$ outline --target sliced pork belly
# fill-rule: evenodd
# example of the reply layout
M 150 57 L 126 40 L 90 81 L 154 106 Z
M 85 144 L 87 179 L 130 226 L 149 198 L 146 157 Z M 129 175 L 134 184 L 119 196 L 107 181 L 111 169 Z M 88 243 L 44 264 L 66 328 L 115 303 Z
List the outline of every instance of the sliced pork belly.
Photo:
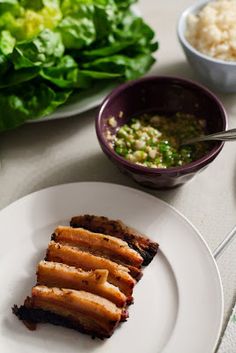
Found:
M 77 248 L 66 245 L 64 245 L 51 241 L 49 244 L 45 260 L 57 262 L 66 264 L 70 266 L 75 266 L 76 268 L 80 268 L 86 271 L 94 270 L 99 269 L 105 269 L 109 271 L 108 278 L 108 282 L 119 288 L 128 298 L 130 301 L 132 294 L 133 288 L 136 282 L 129 273 L 129 270 L 125 267 L 105 258 L 100 257 L 77 249 Z
M 82 250 L 87 251 L 100 256 L 108 258 L 114 261 L 118 260 L 119 261 L 127 265 L 130 265 L 139 268 L 141 267 L 143 260 L 140 254 L 136 251 L 130 248 L 128 244 L 124 241 L 115 237 L 98 233 L 91 232 L 82 228 L 73 228 L 64 226 L 60 226 L 55 229 L 52 239 L 60 243 L 78 247 Z
M 107 281 L 108 274 L 108 270 L 100 269 L 92 271 L 85 271 L 60 263 L 55 262 L 41 261 L 38 266 L 37 273 L 37 283 L 41 285 L 45 285 L 49 287 L 70 288 L 68 289 L 81 290 L 86 291 L 100 296 L 105 298 L 109 300 L 115 304 L 119 307 L 124 307 L 127 302 L 127 297 L 116 287 L 108 282 Z
M 128 243 L 129 246 L 138 252 L 142 256 L 143 260 L 143 265 L 148 265 L 156 254 L 158 249 L 158 244 L 154 242 L 149 239 L 144 235 L 129 227 L 119 220 L 111 220 L 105 217 L 100 216 L 88 215 L 81 215 L 72 218 L 70 224 L 73 228 L 83 228 L 93 232 L 101 233 L 122 239 L 123 240 Z
M 143 274 L 142 270 L 136 267 L 129 265 L 127 265 L 121 262 L 117 261 L 116 262 L 121 264 L 122 265 L 123 265 L 129 269 L 129 274 L 137 281 L 138 281 L 142 278 Z
M 117 308 L 115 304 L 104 298 L 84 291 L 78 291 L 69 289 L 49 288 L 45 286 L 36 286 L 32 288 L 32 296 L 27 298 L 23 306 L 19 308 L 15 307 L 13 309 L 14 313 L 22 320 L 30 323 L 49 322 L 53 324 L 65 326 L 102 338 L 106 337 L 110 337 L 122 318 L 123 313 L 122 309 Z

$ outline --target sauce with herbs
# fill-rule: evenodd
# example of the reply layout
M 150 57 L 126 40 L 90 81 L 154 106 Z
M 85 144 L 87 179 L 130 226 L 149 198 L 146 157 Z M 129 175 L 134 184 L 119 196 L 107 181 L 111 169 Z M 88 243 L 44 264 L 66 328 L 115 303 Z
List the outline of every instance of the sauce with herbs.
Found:
M 143 114 L 141 117 L 131 119 L 129 123 L 124 125 L 118 130 L 113 143 L 113 147 L 116 153 L 131 162 L 144 166 L 154 168 L 167 168 L 181 166 L 185 165 L 204 156 L 209 149 L 209 143 L 201 142 L 189 145 L 181 145 L 181 142 L 189 138 L 197 137 L 206 133 L 205 128 L 206 123 L 204 119 L 199 119 L 192 115 L 183 113 L 177 113 L 173 116 L 167 116 Z

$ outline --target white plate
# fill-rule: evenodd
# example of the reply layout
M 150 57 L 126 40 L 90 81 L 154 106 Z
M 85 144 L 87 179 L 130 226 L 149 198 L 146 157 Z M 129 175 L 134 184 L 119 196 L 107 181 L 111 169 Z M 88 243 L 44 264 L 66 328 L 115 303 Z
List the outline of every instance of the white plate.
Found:
M 0 352 L 5 353 L 92 353 L 118 353 L 122 352 L 139 353 L 212 353 L 218 339 L 222 323 L 223 303 L 222 286 L 216 264 L 206 244 L 196 229 L 180 214 L 167 204 L 154 197 L 137 190 L 117 185 L 102 183 L 90 183 L 84 182 L 57 186 L 34 193 L 12 204 L 0 213 L 1 236 L 0 259 Z M 161 245 L 159 254 L 145 270 L 143 278 L 136 287 L 134 293 L 135 303 L 130 308 L 130 317 L 127 322 L 123 323 L 110 339 L 102 341 L 96 340 L 72 330 L 43 323 L 36 331 L 31 332 L 10 312 L 13 304 L 21 304 L 35 282 L 35 267 L 38 261 L 44 257 L 46 247 L 55 226 L 59 224 L 67 224 L 72 216 L 86 213 L 104 215 L 113 218 L 119 218 L 128 224 L 147 234 Z

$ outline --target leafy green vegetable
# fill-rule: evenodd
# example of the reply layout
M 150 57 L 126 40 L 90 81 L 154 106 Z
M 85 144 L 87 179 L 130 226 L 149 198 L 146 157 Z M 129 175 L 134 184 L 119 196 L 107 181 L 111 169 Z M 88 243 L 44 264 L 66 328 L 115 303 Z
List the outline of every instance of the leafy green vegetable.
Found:
M 52 7 L 59 8 L 60 4 L 60 1 L 58 0 L 20 0 L 19 2 L 22 7 L 27 9 L 40 10 L 44 8 L 45 7 Z M 14 1 L 16 0 L 11 0 Z
M 9 87 L 16 86 L 21 83 L 29 81 L 38 76 L 39 72 L 39 68 L 35 67 L 36 68 L 23 69 L 16 71 L 9 71 L 0 82 L 0 89 L 3 88 Z
M 6 56 L 2 54 L 0 54 L 0 80 L 2 75 L 3 76 L 8 70 L 10 66 L 10 64 Z
M 105 72 L 111 72 L 119 74 L 124 77 L 128 80 L 134 79 L 140 76 L 146 72 L 151 66 L 154 62 L 154 58 L 144 55 L 146 54 L 142 54 L 134 57 L 130 58 L 126 56 L 118 55 L 111 56 L 107 58 L 100 58 L 94 61 L 84 65 L 85 68 L 93 69 L 98 71 Z
M 20 9 L 20 8 L 19 4 L 17 0 L 0 0 L 0 13 L 5 13 L 3 12 L 11 11 L 15 13 L 18 13 Z
M 57 58 L 61 58 L 64 52 L 64 47 L 61 40 L 59 33 L 52 31 L 46 28 L 40 35 L 31 41 L 21 43 L 18 45 L 16 47 L 12 57 L 14 66 L 16 70 L 26 67 L 39 66 L 50 66 L 54 64 Z
M 118 6 L 123 8 L 127 8 L 131 5 L 137 2 L 137 0 L 116 0 L 116 2 Z
M 117 78 L 121 75 L 115 73 L 101 72 L 85 70 L 79 70 L 77 64 L 74 59 L 70 56 L 64 56 L 57 66 L 49 67 L 50 68 L 45 68 L 40 72 L 40 76 L 46 80 L 61 88 L 88 88 L 92 84 L 92 80 L 100 80 Z
M 0 0 L 0 5 L 9 4 L 13 5 L 17 5 L 18 4 L 17 0 Z
M 0 93 L 1 118 L 0 121 L 0 131 L 2 131 L 16 127 L 20 125 L 27 120 L 34 119 L 41 116 L 45 116 L 53 112 L 58 106 L 62 104 L 67 100 L 71 93 L 71 91 L 56 91 L 51 88 L 44 83 L 41 83 L 32 81 L 32 84 L 24 85 L 20 85 L 16 88 L 11 90 L 5 90 Z
M 154 62 L 153 53 L 157 48 L 154 33 L 150 27 L 138 16 L 133 13 L 131 6 L 137 0 L 0 0 L 0 103 L 1 107 L 0 122 L 0 131 L 6 130 L 19 126 L 27 120 L 48 115 L 67 100 L 71 95 L 79 97 L 97 87 L 110 86 L 123 81 L 136 78 L 147 72 Z
M 12 36 L 10 32 L 6 30 L 0 32 L 0 50 L 2 54 L 7 55 L 12 53 L 15 45 L 15 38 L 13 37 Z
M 71 17 L 69 16 L 63 19 L 58 27 L 62 36 L 63 42 L 66 48 L 70 48 L 79 49 L 85 46 L 89 46 L 92 42 L 93 43 L 96 37 L 96 32 L 93 20 L 88 18 Z

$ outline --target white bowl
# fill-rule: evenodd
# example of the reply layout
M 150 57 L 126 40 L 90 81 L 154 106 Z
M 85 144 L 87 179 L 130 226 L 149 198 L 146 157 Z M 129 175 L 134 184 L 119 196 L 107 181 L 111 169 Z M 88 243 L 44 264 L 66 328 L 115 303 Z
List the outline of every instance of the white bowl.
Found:
M 198 73 L 203 82 L 212 88 L 219 91 L 224 92 L 236 92 L 236 62 L 219 60 L 203 54 L 194 48 L 187 40 L 185 36 L 186 28 L 186 21 L 189 14 L 197 14 L 206 4 L 210 2 L 209 0 L 205 0 L 200 2 L 198 0 L 197 4 L 191 6 L 185 10 L 179 18 L 177 30 L 178 38 L 188 60 L 193 69 Z

